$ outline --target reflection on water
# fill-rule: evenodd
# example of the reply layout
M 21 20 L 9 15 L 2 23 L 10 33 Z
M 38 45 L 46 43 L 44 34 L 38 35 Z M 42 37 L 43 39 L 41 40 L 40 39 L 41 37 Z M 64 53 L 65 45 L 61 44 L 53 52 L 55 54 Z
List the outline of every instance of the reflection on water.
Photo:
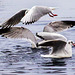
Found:
M 75 59 L 74 61 L 75 57 L 75 47 L 73 47 L 73 53 L 72 58 L 56 59 L 48 58 L 44 58 L 39 55 L 44 54 L 48 54 L 51 49 L 47 48 L 38 49 L 34 48 L 31 48 L 31 47 L 30 43 L 29 43 L 24 40 L 19 40 L 9 39 L 1 37 L 0 38 L 0 75 L 39 75 L 37 74 L 42 75 L 75 75 Z M 51 18 L 47 16 L 46 16 L 42 18 L 37 22 L 31 25 L 25 26 L 24 27 L 28 28 L 29 29 L 35 34 L 35 33 L 43 30 L 43 27 L 51 21 L 54 20 L 60 20 L 64 19 L 75 20 L 75 10 L 74 6 L 75 4 L 74 0 L 68 0 L 70 1 L 66 0 L 67 1 L 63 0 L 64 1 L 56 0 L 58 1 L 54 0 L 47 0 L 43 2 L 40 0 L 27 0 L 29 1 L 21 0 L 16 0 L 16 3 L 15 0 L 12 1 L 12 4 L 10 0 L 0 0 L 0 23 L 4 21 L 8 18 L 12 16 L 14 13 L 23 8 L 30 8 L 35 5 L 44 5 L 48 6 L 61 7 L 53 12 L 58 14 L 58 17 L 52 18 Z M 72 40 L 75 41 L 74 36 L 75 36 L 74 31 L 75 33 L 75 27 L 72 28 L 67 31 L 61 32 L 61 34 L 62 34 L 67 37 L 67 38 Z M 22 25 L 22 24 L 18 24 L 19 26 L 24 26 Z
M 45 73 L 52 74 L 65 74 L 66 72 L 65 73 L 66 68 L 65 67 L 61 67 L 67 65 L 64 63 L 66 62 L 61 60 L 61 62 L 56 59 L 54 59 L 50 62 L 41 63 L 43 64 L 41 65 L 45 67 L 42 69 L 46 72 L 43 73 L 47 74 Z M 58 67 L 61 66 L 60 68 Z

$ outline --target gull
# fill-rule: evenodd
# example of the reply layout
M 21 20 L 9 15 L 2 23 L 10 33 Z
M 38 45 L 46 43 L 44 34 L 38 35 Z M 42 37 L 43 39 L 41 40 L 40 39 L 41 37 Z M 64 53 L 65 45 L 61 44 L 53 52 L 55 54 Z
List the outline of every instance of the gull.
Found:
M 41 38 L 42 39 L 44 40 L 42 41 L 37 43 L 37 46 L 48 46 L 52 47 L 51 52 L 50 50 L 49 54 L 43 55 L 40 56 L 45 57 L 57 58 L 61 58 L 72 57 L 72 45 L 75 46 L 75 43 L 71 40 L 66 40 L 68 39 L 64 36 L 60 34 L 56 33 L 42 32 L 38 33 L 37 32 L 37 36 Z
M 35 22 L 41 18 L 43 16 L 47 14 L 49 14 L 50 18 L 51 17 L 57 16 L 57 14 L 53 14 L 52 11 L 53 10 L 55 10 L 55 7 L 39 6 L 34 6 L 30 9 L 27 9 L 21 10 L 18 12 L 13 16 L 1 24 L 0 27 L 4 29 L 5 28 L 10 28 L 10 27 L 15 25 L 19 23 L 20 22 L 22 22 L 24 24 L 25 23 L 26 24 L 30 24 Z
M 51 17 L 57 16 L 57 14 L 53 14 L 51 10 L 54 10 L 56 8 L 53 8 L 45 6 L 36 6 L 32 7 L 28 13 L 27 12 L 26 16 L 25 16 L 20 20 L 24 23 L 27 24 L 36 22 L 38 20 L 43 16 L 47 14 L 49 14 L 50 18 Z
M 75 21 L 67 20 L 63 20 L 59 21 L 55 21 L 51 22 L 47 25 L 44 27 L 43 32 L 58 32 L 66 30 L 74 26 L 75 26 Z

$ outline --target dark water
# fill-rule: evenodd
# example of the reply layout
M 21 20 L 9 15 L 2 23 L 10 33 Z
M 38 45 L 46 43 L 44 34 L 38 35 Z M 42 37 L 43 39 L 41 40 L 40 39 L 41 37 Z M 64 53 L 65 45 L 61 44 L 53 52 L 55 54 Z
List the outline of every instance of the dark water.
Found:
M 18 40 L 13 39 L 9 39 L 1 37 L 0 38 L 0 75 L 39 75 L 37 74 L 42 75 L 75 75 L 75 49 L 73 46 L 73 53 L 72 58 L 57 59 L 45 58 L 44 58 L 39 55 L 44 54 L 45 54 L 49 53 L 50 49 L 35 49 L 31 48 L 30 42 L 29 44 L 27 41 L 23 40 L 16 39 Z M 42 2 L 41 0 L 12 0 L 13 1 L 9 0 L 0 0 L 0 23 L 1 23 L 10 17 L 16 12 L 23 8 L 30 8 L 35 5 L 42 5 L 58 7 L 60 8 L 56 10 L 53 12 L 58 14 L 58 17 L 52 18 L 51 18 L 47 15 L 42 18 L 37 22 L 31 25 L 25 26 L 25 25 L 23 26 L 29 29 L 35 34 L 37 32 L 39 32 L 43 30 L 43 27 L 51 21 L 58 20 L 67 19 L 71 20 L 75 20 L 75 1 L 73 0 L 46 0 Z M 62 34 L 68 38 L 69 39 L 75 41 L 75 36 L 74 31 L 75 33 L 75 27 L 74 27 L 70 29 L 61 33 Z M 21 22 L 20 24 L 16 25 L 18 26 L 22 26 Z

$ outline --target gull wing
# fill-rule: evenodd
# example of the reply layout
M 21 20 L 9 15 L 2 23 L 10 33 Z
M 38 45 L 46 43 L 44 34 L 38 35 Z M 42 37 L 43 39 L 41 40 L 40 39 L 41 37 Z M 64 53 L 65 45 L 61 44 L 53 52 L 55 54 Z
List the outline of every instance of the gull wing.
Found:
M 60 34 L 56 33 L 44 32 L 39 32 L 35 34 L 37 35 L 36 36 L 44 40 L 62 40 L 66 42 L 67 40 L 68 39 L 64 36 Z
M 38 43 L 37 42 L 37 46 L 49 46 L 53 47 L 53 49 L 52 53 L 54 53 L 58 51 L 63 49 L 66 44 L 66 42 L 61 40 L 45 40 L 43 41 L 42 41 Z
M 45 32 L 57 32 L 61 31 L 66 30 L 74 26 L 75 26 L 75 21 L 71 21 L 67 20 L 68 21 L 64 20 L 66 21 L 58 21 L 52 22 L 45 26 L 43 30 Z
M 22 27 L 10 27 L 12 28 L 0 29 L 0 33 L 3 37 L 10 38 L 25 38 L 31 41 L 36 44 L 36 39 L 32 32 L 26 28 Z
M 16 14 L 3 23 L 0 25 L 1 28 L 2 26 L 2 29 L 7 28 L 8 28 L 17 24 L 18 24 L 25 14 L 25 11 L 27 10 L 22 10 L 20 11 Z
M 40 20 L 38 19 L 45 15 L 51 11 L 49 7 L 43 6 L 33 6 L 30 10 L 21 20 L 23 23 L 28 24 L 36 22 L 38 20 Z

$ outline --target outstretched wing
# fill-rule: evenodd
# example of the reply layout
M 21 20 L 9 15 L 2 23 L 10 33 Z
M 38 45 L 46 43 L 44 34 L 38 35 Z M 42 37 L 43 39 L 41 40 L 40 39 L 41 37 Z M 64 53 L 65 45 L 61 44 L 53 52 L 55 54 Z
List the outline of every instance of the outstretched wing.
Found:
M 61 56 L 60 56 L 62 54 L 62 52 L 66 55 L 65 53 L 66 51 L 64 50 L 64 48 L 66 46 L 66 42 L 61 40 L 47 40 L 47 41 L 42 41 L 42 42 L 37 43 L 37 46 L 50 46 L 53 47 L 49 54 L 46 54 L 46 55 L 41 55 L 42 57 L 53 57 L 53 58 L 61 58 Z M 64 56 L 63 54 L 62 56 Z M 59 55 L 60 54 L 60 55 Z
M 40 20 L 38 19 L 45 15 L 51 11 L 49 7 L 43 6 L 33 6 L 30 10 L 26 15 L 27 16 L 24 16 L 21 20 L 23 23 L 28 24 L 36 22 L 38 20 Z
M 22 10 L 16 14 L 3 23 L 0 25 L 1 28 L 2 26 L 2 29 L 11 27 L 12 26 L 18 24 L 25 14 L 26 10 Z
M 67 40 L 68 39 L 64 36 L 60 34 L 56 33 L 43 32 L 39 32 L 35 34 L 37 35 L 36 36 L 44 40 L 61 40 L 66 42 Z
M 26 28 L 20 27 L 10 27 L 12 28 L 0 29 L 0 33 L 3 37 L 10 38 L 24 38 L 29 39 L 32 43 L 33 41 L 36 45 L 36 39 L 32 32 Z
M 52 22 L 45 26 L 43 30 L 45 32 L 57 32 L 65 30 L 70 28 L 74 26 L 75 26 L 75 21 L 68 21 L 70 20 L 66 21 L 67 20 L 63 21 L 58 21 Z
M 62 47 L 63 49 L 66 44 L 66 42 L 61 40 L 43 40 L 45 41 L 40 41 L 42 42 L 37 43 L 37 46 L 49 46 L 53 47 L 53 50 L 51 54 L 56 52 L 62 50 Z
M 38 46 L 50 46 L 54 47 L 55 46 L 59 46 L 59 45 L 64 43 L 65 45 L 66 43 L 67 42 L 60 40 L 44 40 L 42 41 L 37 43 Z

